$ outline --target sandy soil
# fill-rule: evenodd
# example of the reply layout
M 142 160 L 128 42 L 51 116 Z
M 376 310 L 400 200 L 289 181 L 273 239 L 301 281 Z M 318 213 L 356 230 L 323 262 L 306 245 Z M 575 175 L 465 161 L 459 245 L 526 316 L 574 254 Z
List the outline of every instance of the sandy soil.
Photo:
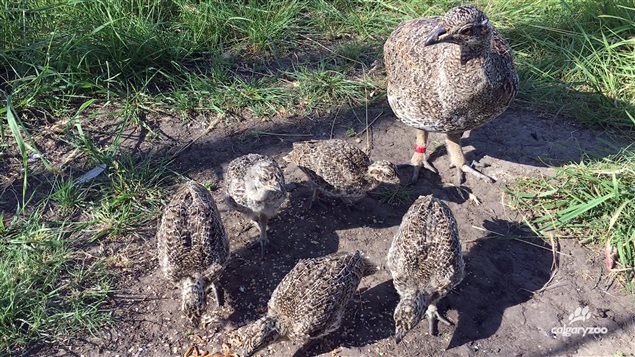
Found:
M 253 151 L 272 155 L 283 165 L 291 194 L 291 203 L 270 225 L 271 246 L 262 260 L 259 255 L 257 232 L 244 217 L 220 204 L 221 213 L 231 240 L 233 258 L 223 277 L 225 329 L 249 323 L 265 312 L 267 300 L 277 284 L 299 259 L 360 248 L 380 269 L 363 280 L 343 327 L 321 343 L 303 347 L 282 341 L 259 353 L 264 356 L 461 356 L 484 355 L 526 356 L 565 355 L 606 355 L 635 352 L 635 318 L 633 314 L 633 298 L 608 276 L 598 253 L 573 241 L 561 241 L 555 255 L 558 269 L 552 280 L 553 248 L 521 224 L 523 217 L 508 207 L 503 189 L 517 177 L 552 174 L 549 166 L 580 160 L 586 151 L 603 156 L 618 149 L 604 145 L 602 133 L 578 128 L 559 118 L 543 117 L 518 109 L 510 110 L 497 120 L 464 136 L 463 142 L 467 158 L 484 165 L 484 172 L 497 178 L 496 184 L 487 184 L 470 177 L 464 187 L 483 201 L 480 206 L 465 198 L 450 183 L 455 181 L 440 135 L 431 136 L 436 149 L 431 152 L 432 161 L 441 174 L 439 178 L 426 171 L 416 186 L 400 189 L 392 200 L 387 199 L 397 188 L 381 188 L 351 210 L 336 202 L 327 202 L 327 208 L 307 208 L 311 193 L 300 170 L 280 160 L 294 141 L 314 138 L 345 137 L 350 127 L 359 133 L 366 127 L 364 107 L 334 117 L 241 123 L 214 130 L 199 138 L 176 158 L 176 170 L 203 182 L 218 182 L 220 187 L 213 194 L 220 203 L 224 194 L 222 171 L 231 159 Z M 164 280 L 157 268 L 154 225 L 129 240 L 108 245 L 100 251 L 105 255 L 119 255 L 126 263 L 120 268 L 118 290 L 112 302 L 117 322 L 114 327 L 32 353 L 32 355 L 135 356 L 181 356 L 193 344 L 204 350 L 217 351 L 224 334 L 213 328 L 191 330 L 179 313 L 179 292 Z M 458 221 L 468 274 L 460 286 L 441 302 L 440 308 L 456 325 L 439 325 L 440 336 L 429 336 L 425 320 L 409 333 L 400 345 L 394 345 L 392 313 L 398 298 L 384 264 L 387 251 L 404 212 L 419 194 L 430 194 L 447 201 Z M 369 132 L 372 159 L 388 159 L 400 165 L 403 183 L 412 174 L 408 164 L 414 139 L 414 131 L 396 122 L 389 108 L 380 106 L 368 109 L 369 122 L 377 118 Z M 157 121 L 157 132 L 161 132 L 166 146 L 181 145 L 205 132 L 203 123 L 184 124 L 177 119 Z M 574 323 L 570 326 L 606 327 L 607 334 L 561 336 L 551 330 L 569 323 L 569 315 L 582 306 L 588 306 L 592 318 Z M 364 148 L 367 135 L 347 138 Z M 154 144 L 144 142 L 136 148 L 150 150 Z M 143 142 L 144 135 L 134 134 Z

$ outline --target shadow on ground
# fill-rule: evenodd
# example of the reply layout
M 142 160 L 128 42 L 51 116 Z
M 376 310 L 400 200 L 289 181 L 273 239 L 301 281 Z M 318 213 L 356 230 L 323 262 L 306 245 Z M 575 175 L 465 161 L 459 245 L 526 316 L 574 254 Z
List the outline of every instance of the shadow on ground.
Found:
M 484 228 L 494 232 L 508 231 L 505 236 L 489 235 L 480 239 L 473 244 L 465 256 L 466 264 L 466 276 L 460 287 L 445 300 L 449 306 L 458 310 L 458 322 L 448 349 L 495 335 L 500 327 L 504 312 L 507 308 L 521 304 L 532 298 L 534 294 L 546 284 L 550 277 L 552 262 L 552 248 L 540 238 L 528 236 L 529 229 L 524 229 L 511 222 L 495 220 L 483 224 Z
M 464 256 L 466 263 L 466 276 L 462 283 L 439 304 L 440 311 L 456 311 L 459 317 L 455 319 L 455 326 L 449 327 L 443 325 L 439 326 L 443 334 L 452 334 L 449 345 L 443 346 L 443 338 L 427 335 L 427 323 L 425 319 L 405 337 L 400 345 L 395 345 L 391 337 L 395 334 L 392 314 L 399 298 L 392 284 L 392 280 L 387 280 L 367 289 L 360 290 L 358 299 L 350 304 L 350 310 L 342 328 L 321 342 L 313 343 L 301 347 L 293 356 L 314 356 L 329 352 L 340 346 L 352 348 L 361 348 L 386 339 L 388 344 L 393 343 L 394 352 L 400 355 L 413 355 L 412 346 L 420 344 L 422 337 L 431 348 L 425 350 L 448 350 L 493 336 L 501 326 L 503 315 L 508 308 L 521 304 L 532 298 L 533 294 L 544 286 L 550 276 L 552 260 L 551 248 L 539 238 L 527 236 L 528 230 L 512 222 L 497 220 L 485 222 L 484 227 L 494 232 L 506 232 L 504 236 L 490 234 L 472 243 Z

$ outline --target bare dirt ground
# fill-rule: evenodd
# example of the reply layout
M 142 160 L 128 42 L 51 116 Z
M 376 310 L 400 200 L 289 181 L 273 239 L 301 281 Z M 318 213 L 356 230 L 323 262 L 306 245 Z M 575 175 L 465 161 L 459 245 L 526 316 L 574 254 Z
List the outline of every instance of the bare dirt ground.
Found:
M 426 172 L 414 187 L 380 189 L 351 210 L 336 202 L 327 203 L 327 208 L 307 208 L 311 194 L 299 169 L 281 161 L 293 141 L 315 138 L 344 137 L 350 128 L 360 133 L 366 126 L 364 107 L 320 119 L 293 118 L 266 122 L 245 122 L 210 131 L 178 155 L 174 169 L 198 181 L 220 183 L 213 196 L 221 203 L 224 192 L 222 171 L 231 159 L 253 151 L 273 155 L 284 168 L 291 195 L 290 205 L 270 224 L 271 245 L 261 260 L 255 231 L 244 217 L 220 204 L 221 213 L 231 240 L 233 258 L 223 277 L 226 328 L 246 324 L 263 314 L 274 287 L 299 259 L 360 249 L 380 268 L 374 275 L 364 279 L 342 328 L 320 344 L 304 347 L 281 341 L 258 353 L 263 356 L 461 356 L 484 355 L 526 356 L 565 355 L 606 355 L 635 352 L 634 297 L 622 289 L 606 271 L 599 253 L 572 240 L 561 241 L 555 254 L 558 270 L 551 280 L 554 249 L 522 225 L 522 217 L 509 207 L 503 189 L 517 177 L 552 174 L 550 166 L 580 160 L 585 152 L 605 155 L 619 149 L 605 145 L 603 133 L 577 128 L 559 118 L 545 117 L 514 108 L 495 121 L 463 136 L 466 158 L 484 164 L 484 172 L 497 178 L 496 184 L 487 184 L 470 177 L 464 187 L 482 200 L 481 206 L 463 197 L 450 183 L 455 180 L 440 136 L 433 135 L 432 163 L 439 169 L 440 178 Z M 156 266 L 154 225 L 128 241 L 107 244 L 101 254 L 122 256 L 123 263 L 113 304 L 117 323 L 111 328 L 32 353 L 43 356 L 182 356 L 189 347 L 196 344 L 201 350 L 218 351 L 224 333 L 215 333 L 215 327 L 191 330 L 179 313 L 179 292 L 165 281 Z M 467 274 L 460 286 L 442 301 L 440 308 L 456 325 L 439 325 L 440 336 L 429 336 L 425 320 L 406 336 L 400 345 L 394 345 L 392 313 L 398 298 L 384 264 L 386 253 L 403 214 L 418 195 L 429 194 L 447 201 L 457 218 L 464 250 Z M 403 183 L 412 173 L 408 165 L 414 141 L 414 132 L 396 121 L 389 107 L 368 108 L 368 122 L 378 117 L 369 132 L 372 159 L 388 159 L 400 165 Z M 163 133 L 165 145 L 182 145 L 206 130 L 201 123 L 185 124 L 177 119 L 157 121 L 156 131 Z M 570 326 L 605 327 L 607 334 L 562 336 L 551 332 L 553 327 L 569 326 L 569 314 L 586 305 L 592 315 L 589 320 L 573 322 Z M 366 146 L 366 133 L 348 139 L 362 147 Z M 154 144 L 145 142 L 137 146 L 141 152 Z

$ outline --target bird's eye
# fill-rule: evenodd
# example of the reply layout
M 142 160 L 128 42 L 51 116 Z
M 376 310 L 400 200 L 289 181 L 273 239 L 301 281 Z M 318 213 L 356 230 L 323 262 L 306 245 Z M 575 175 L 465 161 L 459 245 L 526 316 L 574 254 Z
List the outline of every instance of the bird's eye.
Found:
M 467 36 L 471 36 L 473 33 L 473 29 L 470 27 L 463 29 L 459 32 L 463 35 Z

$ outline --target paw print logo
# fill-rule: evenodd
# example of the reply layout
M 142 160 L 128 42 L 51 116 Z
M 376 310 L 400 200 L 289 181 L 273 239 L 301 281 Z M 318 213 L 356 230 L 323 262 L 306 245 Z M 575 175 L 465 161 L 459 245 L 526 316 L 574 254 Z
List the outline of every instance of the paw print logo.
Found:
M 579 307 L 573 313 L 569 315 L 569 324 L 571 324 L 577 321 L 583 321 L 587 320 L 591 318 L 591 314 L 589 311 L 588 305 L 583 308 Z

